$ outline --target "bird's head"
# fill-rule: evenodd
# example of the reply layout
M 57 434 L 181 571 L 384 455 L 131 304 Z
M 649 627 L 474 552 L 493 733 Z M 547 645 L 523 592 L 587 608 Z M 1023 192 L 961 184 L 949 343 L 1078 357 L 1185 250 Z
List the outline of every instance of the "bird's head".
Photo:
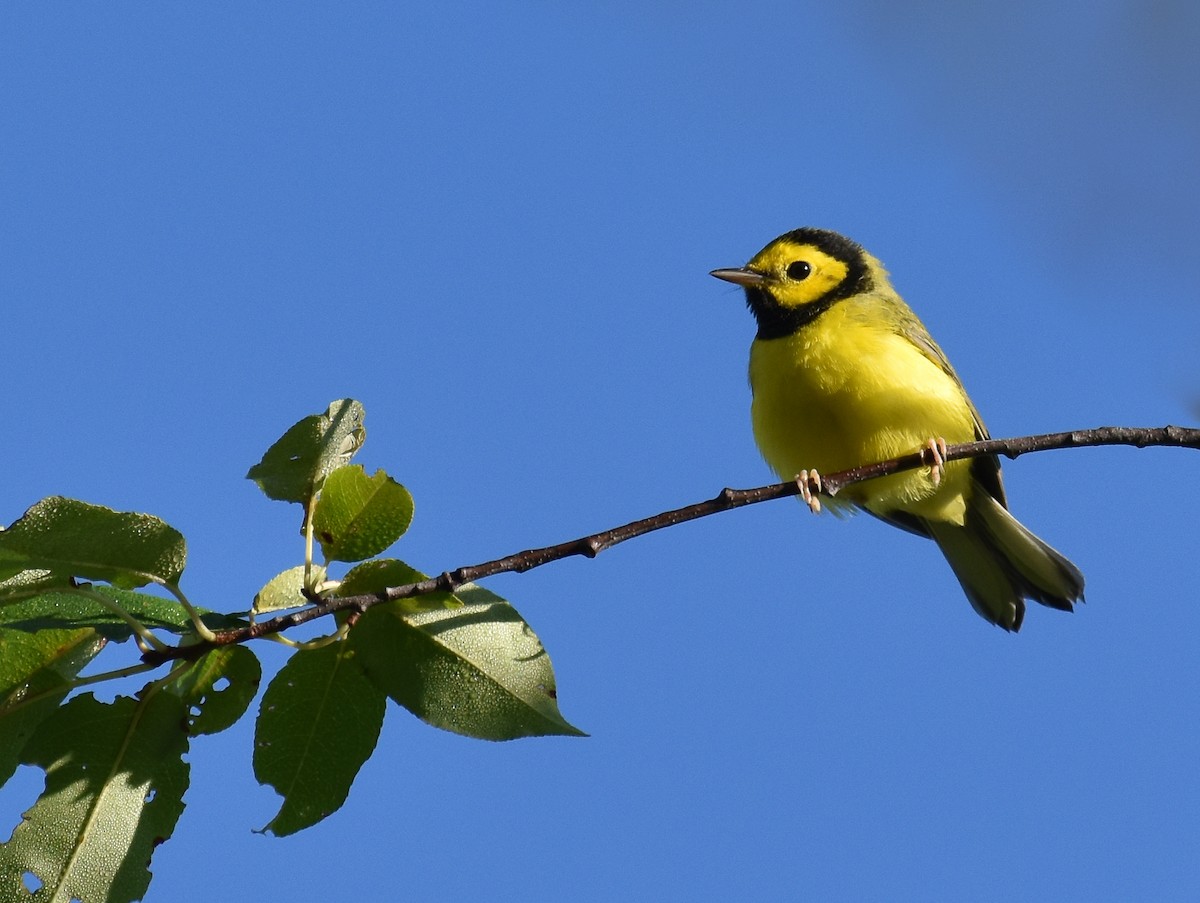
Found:
M 783 235 L 768 244 L 743 267 L 713 270 L 710 275 L 745 288 L 747 302 L 758 323 L 760 339 L 776 338 L 792 334 L 821 314 L 837 301 L 873 289 L 877 276 L 887 279 L 880 264 L 856 243 L 835 232 L 812 228 L 801 228 Z

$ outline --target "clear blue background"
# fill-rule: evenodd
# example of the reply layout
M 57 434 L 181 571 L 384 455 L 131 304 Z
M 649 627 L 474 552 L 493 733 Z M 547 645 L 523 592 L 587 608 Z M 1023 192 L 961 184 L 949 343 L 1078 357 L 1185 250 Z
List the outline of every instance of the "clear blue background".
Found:
M 289 424 L 345 395 L 367 405 L 366 466 L 387 468 L 414 491 L 418 517 L 394 553 L 431 572 L 565 539 L 770 478 L 750 438 L 745 363 L 754 328 L 739 292 L 706 274 L 744 261 L 776 234 L 808 223 L 847 232 L 877 254 L 953 360 L 995 436 L 1114 424 L 1196 423 L 1200 403 L 1200 63 L 1200 13 L 1189 3 L 929 4 L 858 3 L 552 4 L 7 4 L 0 13 L 0 270 L 6 426 L 0 522 L 55 493 L 163 517 L 189 537 L 188 594 L 210 608 L 243 609 L 265 579 L 299 561 L 298 508 L 268 502 L 242 474 Z M 975 616 L 934 546 L 866 519 L 813 518 L 788 500 L 656 533 L 603 555 L 491 581 L 530 621 L 553 655 L 564 714 L 593 736 L 494 745 L 437 732 L 395 707 L 344 808 L 317 827 L 285 840 L 256 835 L 279 801 L 251 777 L 252 721 L 194 744 L 188 806 L 172 840 L 155 853 L 150 899 L 790 900 L 795 899 L 1195 899 L 1200 893 L 1198 453 L 1105 448 L 1030 455 L 1006 466 L 1013 509 L 1086 572 L 1088 604 L 1072 616 L 1033 606 L 1021 635 L 1006 635 Z M 0 794 L 3 837 L 37 793 L 41 776 L 27 770 Z M 270 671 L 285 653 L 258 644 Z

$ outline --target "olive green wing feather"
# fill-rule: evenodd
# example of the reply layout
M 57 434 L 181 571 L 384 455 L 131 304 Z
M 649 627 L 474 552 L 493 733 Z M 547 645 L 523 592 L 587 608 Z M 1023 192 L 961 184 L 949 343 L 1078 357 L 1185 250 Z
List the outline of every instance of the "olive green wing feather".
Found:
M 905 306 L 897 312 L 895 327 L 897 333 L 912 343 L 928 359 L 937 365 L 956 382 L 971 412 L 976 441 L 991 438 L 980 415 L 946 356 L 930 335 L 924 326 L 911 310 Z M 972 475 L 991 497 L 997 500 L 1003 507 L 1007 507 L 1006 495 L 1003 487 L 999 457 L 994 455 L 974 458 L 971 465 Z

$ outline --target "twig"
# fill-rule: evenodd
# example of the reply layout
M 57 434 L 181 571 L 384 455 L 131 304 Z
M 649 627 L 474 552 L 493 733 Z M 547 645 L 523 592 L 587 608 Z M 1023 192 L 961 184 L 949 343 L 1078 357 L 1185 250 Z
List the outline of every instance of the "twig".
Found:
M 200 656 L 215 646 L 234 644 L 276 633 L 345 609 L 360 613 L 379 603 L 437 592 L 453 592 L 464 584 L 506 572 L 522 573 L 547 563 L 574 556 L 594 557 L 615 545 L 660 529 L 737 508 L 799 494 L 801 485 L 793 481 L 749 489 L 723 489 L 716 497 L 556 545 L 524 551 L 493 560 L 444 572 L 440 576 L 366 595 L 330 598 L 305 609 L 242 627 L 216 632 L 213 639 L 144 653 L 143 660 L 149 663 Z M 1200 449 L 1200 429 L 1170 426 L 1150 428 L 1109 427 L 949 445 L 945 461 L 1000 454 L 1012 459 L 1026 453 L 1066 448 L 1111 445 L 1178 447 Z M 822 476 L 821 493 L 831 496 L 854 483 L 928 465 L 926 450 L 889 460 Z

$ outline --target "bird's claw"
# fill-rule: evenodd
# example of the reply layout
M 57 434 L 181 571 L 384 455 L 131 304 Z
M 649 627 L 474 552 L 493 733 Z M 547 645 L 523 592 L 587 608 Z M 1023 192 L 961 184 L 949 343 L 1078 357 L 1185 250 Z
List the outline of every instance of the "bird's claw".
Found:
M 795 479 L 800 491 L 800 496 L 813 514 L 819 514 L 821 510 L 821 504 L 817 494 L 821 492 L 823 487 L 819 471 L 815 470 L 802 470 Z
M 944 472 L 945 458 L 948 454 L 946 441 L 943 437 L 930 438 L 922 451 L 923 456 L 930 466 L 930 478 L 935 489 L 940 483 Z

